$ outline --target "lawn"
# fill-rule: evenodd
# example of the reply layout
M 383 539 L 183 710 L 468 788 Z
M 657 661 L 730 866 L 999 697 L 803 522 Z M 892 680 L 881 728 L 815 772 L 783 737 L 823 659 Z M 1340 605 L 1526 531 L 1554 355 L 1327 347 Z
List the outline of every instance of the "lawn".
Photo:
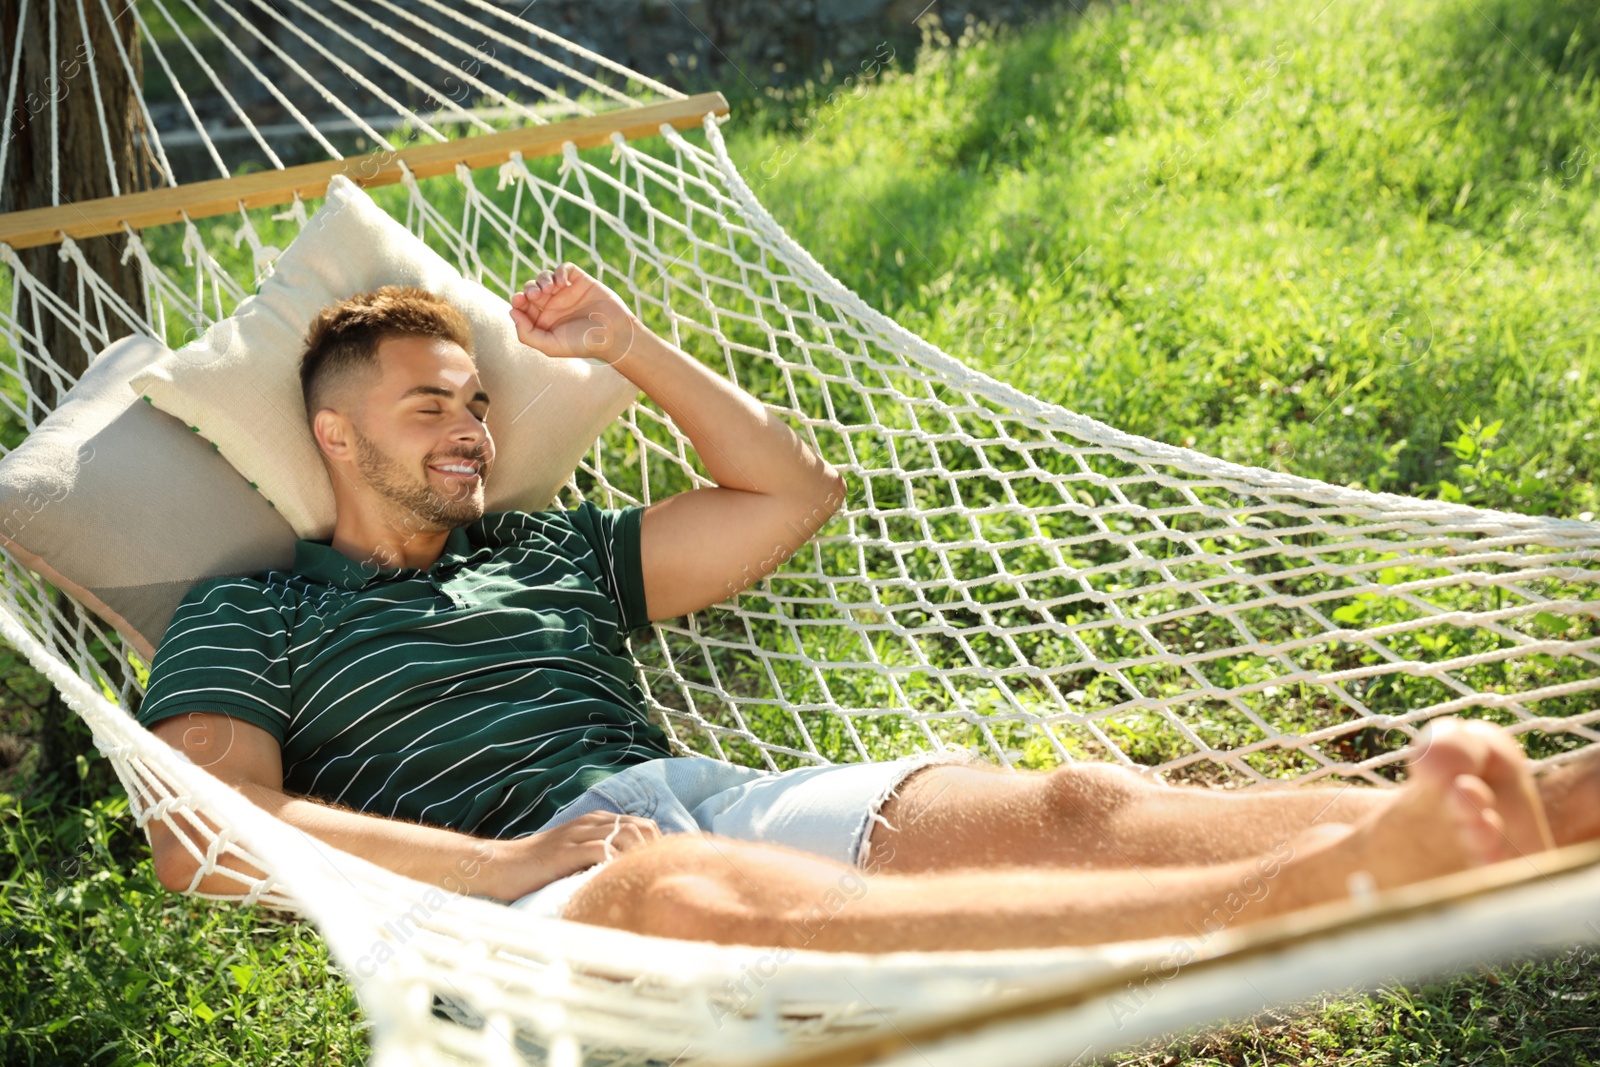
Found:
M 877 307 L 962 360 L 1024 390 L 1127 430 L 1237 461 L 1365 488 L 1580 519 L 1600 510 L 1593 439 L 1600 407 L 1600 191 L 1600 13 L 1578 0 L 1265 0 L 1230 5 L 1182 1 L 1095 6 L 1030 28 L 931 41 L 916 57 L 836 56 L 831 72 L 789 90 L 758 90 L 737 75 L 720 80 L 735 114 L 725 129 L 736 162 L 776 218 L 835 275 Z M 315 933 L 301 924 L 172 897 L 156 886 L 142 839 L 99 760 L 85 761 L 74 781 L 43 780 L 28 747 L 43 696 L 33 673 L 11 655 L 0 661 L 1 828 L 9 861 L 0 884 L 0 1062 L 154 1064 L 359 1062 L 366 1052 L 358 1009 Z M 1592 952 L 1575 950 L 1551 959 L 1514 961 L 1435 984 L 1332 996 L 1258 1020 L 1126 1052 L 1114 1062 L 1134 1064 L 1588 1064 L 1600 1059 Z

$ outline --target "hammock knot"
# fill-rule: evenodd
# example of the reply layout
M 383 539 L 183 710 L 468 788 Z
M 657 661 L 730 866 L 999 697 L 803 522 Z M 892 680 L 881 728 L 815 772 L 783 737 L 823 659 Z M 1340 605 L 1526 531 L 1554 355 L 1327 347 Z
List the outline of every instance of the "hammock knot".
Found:
M 204 864 L 207 870 L 212 870 L 223 852 L 232 844 L 232 834 L 229 828 L 225 826 L 218 829 L 207 847 Z
M 1433 716 L 1496 708 L 1522 732 L 1600 740 L 1600 643 L 1589 639 L 1600 539 L 1593 523 L 1520 517 L 1360 492 L 1230 464 L 1113 429 L 967 367 L 871 307 L 788 236 L 732 161 L 713 111 L 679 129 L 659 123 L 667 152 L 608 134 L 610 167 L 568 139 L 536 176 L 521 151 L 498 158 L 494 198 L 460 165 L 461 199 L 397 160 L 405 230 L 444 250 L 470 279 L 494 275 L 504 243 L 514 270 L 580 248 L 677 342 L 751 384 L 865 492 L 793 559 L 714 612 L 697 612 L 638 641 L 637 683 L 677 757 L 812 764 L 891 757 L 909 745 L 995 757 L 1001 765 L 1110 757 L 1153 782 L 1164 771 L 1213 768 L 1248 787 L 1271 784 L 1251 761 L 1292 752 L 1302 780 L 1371 779 L 1403 755 L 1388 742 L 1373 756 L 1344 756 L 1331 746 L 1359 730 L 1415 737 Z M 797 968 L 793 988 L 714 1002 L 748 954 L 643 944 L 635 958 L 583 927 L 384 877 L 253 806 L 137 723 L 127 706 L 137 684 L 93 665 L 89 618 L 73 629 L 15 559 L 1 551 L 0 636 L 25 654 L 93 730 L 95 744 L 123 778 L 138 826 L 164 822 L 201 878 L 216 871 L 221 896 L 294 908 L 319 924 L 371 1009 L 384 1067 L 429 1059 L 444 1041 L 474 1052 L 481 1067 L 510 1062 L 524 1035 L 539 1039 L 547 1067 L 579 1067 L 590 1039 L 665 1064 L 673 1047 L 777 1051 L 781 1025 L 805 1031 L 860 1027 L 865 993 L 830 1001 L 819 961 Z M 122 264 L 138 263 L 147 308 L 131 307 L 68 238 L 57 255 L 80 266 L 77 292 L 54 293 L 2 244 L 13 292 L 0 307 L 0 341 L 12 349 L 13 408 L 32 429 L 37 401 L 25 359 L 62 391 L 71 377 L 52 361 L 41 332 L 53 316 L 93 348 L 123 321 L 159 341 L 172 325 L 226 322 L 225 305 L 243 300 L 245 241 L 261 281 L 279 259 L 241 203 L 230 255 L 209 255 L 222 233 L 180 214 L 182 261 L 123 222 Z M 683 431 L 641 400 L 616 419 L 621 441 L 599 440 L 548 502 L 649 503 L 668 487 L 709 488 Z M 260 32 L 244 29 L 381 148 L 386 137 Z M 471 21 L 471 31 L 543 64 L 558 37 L 530 25 L 508 33 Z M 969 977 L 929 978 L 894 977 L 952 1004 L 977 987 Z M 1129 724 L 1160 738 L 1158 767 L 1137 765 L 1122 749 Z M 304 235 L 316 218 L 297 194 L 270 217 Z M 332 53 L 329 64 L 403 114 L 410 110 Z M 433 1025 L 459 992 L 476 1033 Z M 1498 671 L 1544 659 L 1525 685 L 1499 687 Z M 361 51 L 419 88 L 386 44 Z M 449 103 L 433 113 L 489 131 L 485 118 Z M 419 0 L 442 17 L 497 4 Z M 316 13 L 311 43 L 341 36 L 339 24 Z M 546 65 L 593 89 L 605 86 L 559 61 Z M 594 53 L 575 49 L 584 69 L 620 70 Z M 1277 725 L 1276 708 L 1302 708 L 1317 717 Z M 333 160 L 343 158 L 307 118 L 293 112 Z M 362 5 L 339 5 L 351 18 L 384 32 Z M 243 51 L 220 39 L 235 61 L 260 74 Z M 641 78 L 636 82 L 676 100 L 683 94 Z M 411 111 L 424 135 L 448 139 Z M 158 138 L 147 140 L 173 182 Z
M 125 220 L 122 224 L 123 231 L 127 238 L 125 246 L 119 260 L 120 264 L 125 266 L 133 256 L 137 256 L 142 266 L 147 264 L 147 259 L 142 238 L 138 232 L 133 230 Z
M 257 905 L 262 897 L 268 892 L 275 883 L 271 879 L 253 882 L 241 901 L 242 906 L 253 907 Z
M 305 211 L 304 203 L 299 194 L 295 193 L 291 205 L 284 211 L 270 216 L 275 221 L 286 221 L 293 219 L 300 228 L 304 229 L 308 224 L 308 218 Z
M 185 233 L 182 245 L 186 266 L 195 266 L 196 254 L 203 260 L 207 255 L 203 240 L 194 222 L 185 212 L 183 216 L 185 228 Z
M 583 1061 L 581 1047 L 575 1036 L 570 1033 L 560 1033 L 553 1036 L 550 1049 L 550 1067 L 579 1067 Z
M 525 172 L 526 168 L 520 151 L 514 151 L 507 162 L 500 165 L 497 169 L 497 191 L 503 191 L 510 184 L 517 179 L 519 168 Z
M 232 243 L 237 250 L 243 242 L 249 241 L 252 253 L 252 267 L 258 283 L 264 278 L 280 253 L 276 246 L 263 245 L 247 213 L 241 204 L 240 210 L 244 225 L 235 231 Z
M 575 142 L 569 140 L 562 144 L 562 162 L 557 172 L 563 176 L 580 169 L 581 164 Z
M 168 813 L 172 808 L 185 802 L 184 798 L 173 796 L 161 798 L 143 812 L 139 821 L 141 825 L 150 821 L 166 821 Z

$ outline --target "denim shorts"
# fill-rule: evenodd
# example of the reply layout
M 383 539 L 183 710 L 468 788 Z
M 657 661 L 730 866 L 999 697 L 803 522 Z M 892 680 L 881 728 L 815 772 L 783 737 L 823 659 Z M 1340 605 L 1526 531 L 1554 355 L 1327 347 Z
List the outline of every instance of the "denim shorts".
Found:
M 733 765 L 705 757 L 669 757 L 632 765 L 599 783 L 568 804 L 539 829 L 544 830 L 597 810 L 653 819 L 662 833 L 705 833 L 733 839 L 779 845 L 824 856 L 850 866 L 864 867 L 869 859 L 871 826 L 882 820 L 877 811 L 911 772 L 935 763 L 970 763 L 973 757 L 962 749 L 929 752 L 892 761 L 825 765 L 775 772 Z M 557 880 L 513 902 L 510 906 L 557 919 L 568 900 L 603 867 L 602 863 Z

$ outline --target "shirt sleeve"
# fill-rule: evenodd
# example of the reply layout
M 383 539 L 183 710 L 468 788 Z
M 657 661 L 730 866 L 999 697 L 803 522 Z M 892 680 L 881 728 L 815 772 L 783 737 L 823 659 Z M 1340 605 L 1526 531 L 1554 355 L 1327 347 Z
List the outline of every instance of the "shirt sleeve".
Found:
M 567 512 L 569 521 L 595 552 L 607 591 L 618 604 L 624 632 L 632 632 L 651 625 L 646 605 L 640 539 L 644 506 L 632 506 L 619 509 L 603 509 L 588 501 Z
M 195 586 L 180 604 L 153 659 L 138 721 L 146 727 L 179 714 L 198 711 L 225 714 L 264 728 L 283 745 L 292 712 L 287 629 L 277 605 L 257 581 L 225 577 Z

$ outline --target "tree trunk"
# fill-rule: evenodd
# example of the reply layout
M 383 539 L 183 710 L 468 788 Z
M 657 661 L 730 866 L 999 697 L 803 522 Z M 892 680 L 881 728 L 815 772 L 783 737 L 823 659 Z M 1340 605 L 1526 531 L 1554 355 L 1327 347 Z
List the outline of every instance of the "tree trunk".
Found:
M 137 103 L 142 66 L 136 23 L 122 0 L 109 5 L 118 18 L 109 23 L 98 0 L 86 0 L 87 41 L 76 3 L 69 0 L 29 0 L 25 24 L 19 25 L 21 0 L 0 0 L 0 102 L 10 82 L 15 43 L 21 38 L 17 95 L 8 116 L 12 137 L 5 174 L 0 175 L 0 211 L 26 210 L 114 195 L 110 174 L 115 173 L 120 194 L 148 188 L 152 171 L 140 134 L 143 119 Z M 42 351 L 74 382 L 92 357 L 70 325 L 24 291 L 19 292 L 19 323 L 32 324 L 37 313 Z M 78 240 L 85 261 L 141 318 L 147 313 L 136 260 L 121 264 L 127 238 L 116 235 Z M 88 747 L 86 730 L 70 728 L 75 718 L 53 692 L 41 726 L 41 767 L 56 770 L 69 768 Z M 24 266 L 44 287 L 76 307 L 79 281 L 77 265 L 60 259 L 58 246 L 50 245 L 17 252 Z M 26 372 L 34 396 L 27 411 L 34 425 L 57 405 L 57 386 L 40 369 L 30 364 Z M 120 318 L 109 313 L 103 318 L 113 340 L 132 331 Z M 78 607 L 60 593 L 56 600 L 69 624 L 76 626 Z M 132 61 L 135 81 L 131 83 L 117 47 L 118 38 Z M 104 131 L 96 101 L 96 78 L 105 116 Z M 49 22 L 52 5 L 56 23 L 53 42 Z

